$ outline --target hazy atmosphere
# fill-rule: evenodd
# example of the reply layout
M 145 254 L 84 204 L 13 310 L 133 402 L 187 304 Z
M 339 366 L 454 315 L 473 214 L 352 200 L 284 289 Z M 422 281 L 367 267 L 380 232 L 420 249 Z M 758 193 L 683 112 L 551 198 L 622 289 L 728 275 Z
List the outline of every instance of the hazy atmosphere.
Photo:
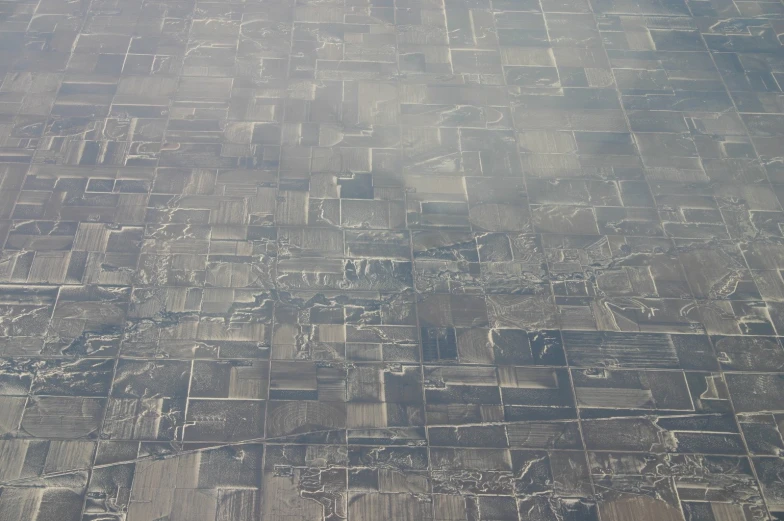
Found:
M 784 3 L 779 0 L 262 0 L 201 2 L 192 0 L 0 0 L 0 521 L 784 521 L 784 132 Z

